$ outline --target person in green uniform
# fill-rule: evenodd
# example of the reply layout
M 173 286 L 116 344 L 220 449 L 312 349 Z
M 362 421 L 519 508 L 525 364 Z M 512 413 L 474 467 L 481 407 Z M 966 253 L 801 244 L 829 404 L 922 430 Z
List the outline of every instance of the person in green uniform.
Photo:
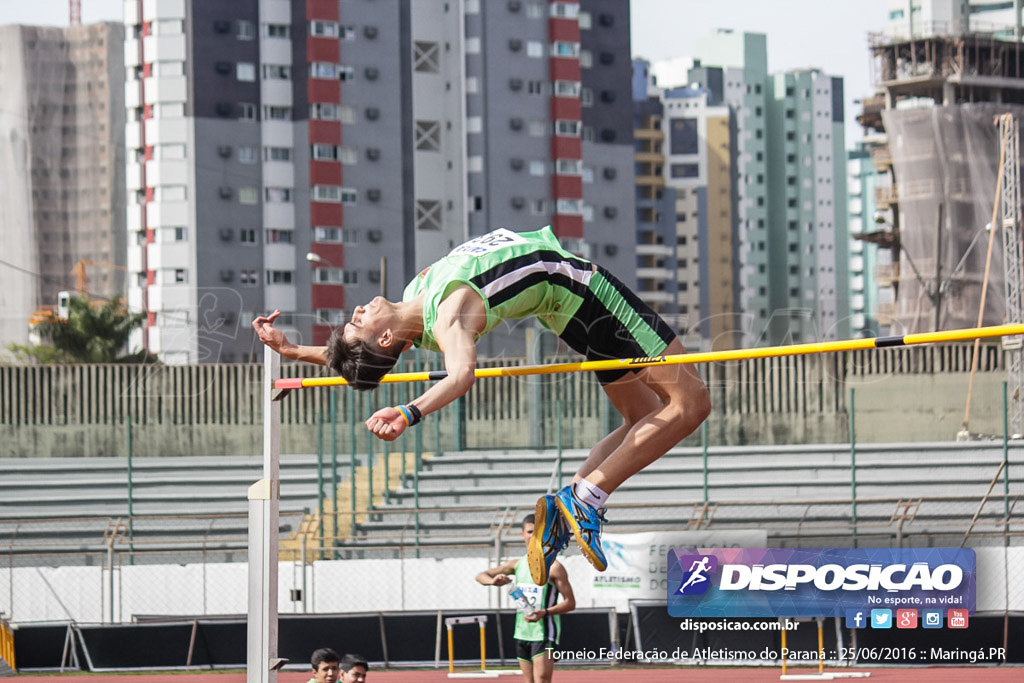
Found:
M 280 312 L 257 317 L 252 324 L 260 340 L 286 357 L 330 366 L 358 390 L 375 388 L 403 351 L 414 346 L 443 353 L 446 375 L 408 404 L 381 408 L 365 420 L 366 427 L 381 440 L 394 441 L 409 427 L 468 392 L 475 382 L 476 340 L 506 320 L 533 316 L 587 360 L 597 360 L 683 354 L 684 349 L 672 328 L 608 271 L 563 249 L 549 227 L 529 233 L 499 229 L 470 240 L 419 273 L 406 287 L 402 300 L 394 303 L 378 296 L 365 306 L 356 306 L 348 323 L 335 329 L 326 347 L 294 345 L 272 324 Z M 598 572 L 608 566 L 600 541 L 606 498 L 626 480 L 662 456 L 699 426 L 711 411 L 707 389 L 692 365 L 663 365 L 631 366 L 595 372 L 612 404 L 623 417 L 623 423 L 595 445 L 569 484 L 555 494 L 539 497 L 536 507 L 537 531 L 528 548 L 530 570 L 537 586 L 547 583 L 547 572 L 571 535 Z
M 307 683 L 338 683 L 340 668 L 340 658 L 337 652 L 330 648 L 319 648 L 313 652 L 311 656 L 312 676 Z
M 486 586 L 503 586 L 512 584 L 522 594 L 519 599 L 520 604 L 516 615 L 514 637 L 518 662 L 526 683 L 547 683 L 552 680 L 554 660 L 549 651 L 559 643 L 561 628 L 560 616 L 575 609 L 575 600 L 566 570 L 560 562 L 554 561 L 549 569 L 547 583 L 539 586 L 533 583 L 526 555 L 482 572 L 476 576 L 476 582 Z M 522 521 L 521 536 L 528 543 L 535 530 L 535 514 L 527 514 Z

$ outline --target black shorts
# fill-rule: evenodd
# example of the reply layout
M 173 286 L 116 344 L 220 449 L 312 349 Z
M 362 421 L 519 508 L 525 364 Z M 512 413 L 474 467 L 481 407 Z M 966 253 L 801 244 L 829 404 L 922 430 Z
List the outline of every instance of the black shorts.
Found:
M 585 356 L 587 360 L 601 360 L 659 356 L 677 336 L 665 321 L 608 271 L 597 266 L 581 305 L 559 336 L 570 347 Z M 639 367 L 595 371 L 600 384 L 606 385 L 631 372 L 639 372 Z
M 516 639 L 515 642 L 516 655 L 518 660 L 530 662 L 537 658 L 546 654 L 548 649 L 556 646 L 550 641 L 525 641 Z

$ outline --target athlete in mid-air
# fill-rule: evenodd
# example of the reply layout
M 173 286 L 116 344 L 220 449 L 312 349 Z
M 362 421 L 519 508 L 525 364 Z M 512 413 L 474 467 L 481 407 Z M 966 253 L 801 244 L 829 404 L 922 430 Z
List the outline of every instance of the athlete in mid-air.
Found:
M 477 360 L 476 341 L 504 320 L 534 316 L 574 350 L 593 360 L 681 354 L 685 351 L 670 326 L 605 269 L 562 249 L 549 227 L 531 233 L 499 229 L 468 241 L 418 274 L 406 287 L 401 301 L 392 302 L 380 297 L 354 309 L 350 322 L 334 331 L 326 347 L 294 345 L 272 324 L 280 312 L 258 317 L 251 323 L 262 341 L 285 357 L 329 366 L 357 390 L 374 389 L 403 351 L 414 346 L 443 353 L 447 375 L 408 404 L 382 408 L 365 420 L 369 431 L 386 441 L 397 439 L 408 427 L 467 393 L 474 383 Z M 595 373 L 611 403 L 623 417 L 623 423 L 595 445 L 569 485 L 536 501 L 536 529 L 528 548 L 529 564 L 535 584 L 546 585 L 548 569 L 572 533 L 583 554 L 601 572 L 607 565 L 600 538 L 606 500 L 625 480 L 662 456 L 699 426 L 711 411 L 707 389 L 691 365 L 664 364 L 599 371 Z

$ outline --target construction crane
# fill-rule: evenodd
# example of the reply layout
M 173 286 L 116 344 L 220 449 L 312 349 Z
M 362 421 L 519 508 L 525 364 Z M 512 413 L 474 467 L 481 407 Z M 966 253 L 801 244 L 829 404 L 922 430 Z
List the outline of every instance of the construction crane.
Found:
M 1018 323 L 1024 320 L 1024 257 L 1021 232 L 1024 225 L 1021 194 L 1020 173 L 1019 122 L 1016 115 L 1008 113 L 996 116 L 995 124 L 998 128 L 1000 145 L 996 190 L 986 264 L 983 279 L 977 326 L 982 325 L 995 237 L 997 233 L 1002 236 L 1005 304 L 1004 323 Z M 1004 337 L 1001 341 L 1006 363 L 1008 437 L 1019 438 L 1024 434 L 1024 344 L 1021 335 Z M 967 440 L 971 437 L 968 427 L 975 374 L 977 370 L 980 340 L 975 339 L 964 419 L 956 440 Z
M 86 295 L 88 292 L 88 280 L 86 270 L 87 266 L 112 269 L 127 270 L 126 266 L 101 262 L 96 262 L 86 259 L 82 259 L 77 262 L 70 272 L 75 278 L 75 291 L 80 295 Z
M 1016 115 L 1006 114 L 999 118 L 1000 137 L 1006 147 L 1006 162 L 1002 168 L 1001 219 L 1000 225 L 1003 241 L 1005 304 L 1005 316 L 1008 323 L 1024 321 L 1024 260 L 1021 249 L 1021 239 L 1022 219 L 1019 152 L 1019 124 Z M 1024 432 L 1024 363 L 1021 336 L 1004 338 L 1002 342 L 1007 362 L 1008 418 L 1011 436 L 1018 437 Z
M 69 0 L 69 26 L 79 26 L 82 24 L 81 15 L 81 0 Z

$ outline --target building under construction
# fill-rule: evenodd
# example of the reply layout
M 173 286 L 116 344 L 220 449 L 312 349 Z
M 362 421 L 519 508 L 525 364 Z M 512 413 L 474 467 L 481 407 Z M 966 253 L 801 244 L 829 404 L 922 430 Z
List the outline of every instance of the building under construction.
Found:
M 993 222 L 1001 144 L 995 117 L 1009 113 L 1024 114 L 1024 51 L 1019 41 L 1004 38 L 999 32 L 959 32 L 960 24 L 919 26 L 907 36 L 876 34 L 869 37 L 877 95 L 865 100 L 860 123 L 879 134 L 872 154 L 877 170 L 889 179 L 876 188 L 876 221 L 887 228 L 866 237 L 893 252 L 893 269 L 880 275 L 896 289 L 893 310 L 879 312 L 880 323 L 890 322 L 894 332 L 914 332 L 975 326 L 984 297 L 984 324 L 999 324 L 1006 320 L 1002 240 L 997 234 L 989 257 L 990 226 Z M 1000 188 L 1008 196 L 1019 197 L 1018 186 Z M 1007 158 L 1006 164 L 1019 164 L 1019 160 Z

